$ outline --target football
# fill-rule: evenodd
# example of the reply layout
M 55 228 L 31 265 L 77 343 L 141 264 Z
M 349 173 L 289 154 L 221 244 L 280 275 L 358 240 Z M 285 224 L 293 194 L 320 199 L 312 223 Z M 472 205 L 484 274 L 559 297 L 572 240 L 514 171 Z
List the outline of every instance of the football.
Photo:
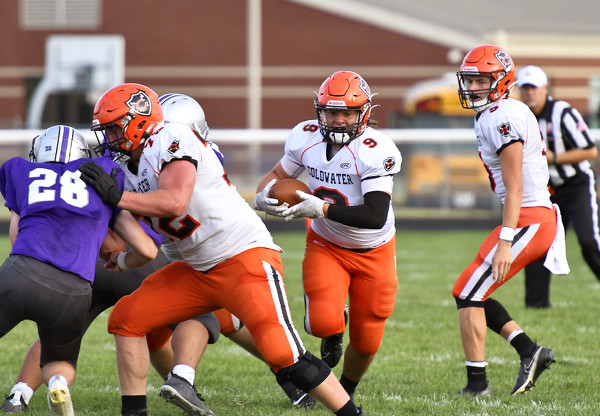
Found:
M 279 206 L 286 201 L 291 206 L 303 201 L 296 193 L 296 189 L 311 194 L 310 190 L 305 183 L 297 179 L 290 178 L 286 179 L 277 180 L 270 190 L 269 195 L 270 198 L 276 198 L 279 202 Z

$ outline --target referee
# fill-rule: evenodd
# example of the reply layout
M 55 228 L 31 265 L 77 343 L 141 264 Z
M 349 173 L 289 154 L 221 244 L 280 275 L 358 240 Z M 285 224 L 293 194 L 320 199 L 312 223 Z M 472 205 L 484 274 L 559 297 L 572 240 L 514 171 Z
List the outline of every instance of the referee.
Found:
M 589 161 L 596 158 L 597 150 L 588 128 L 579 112 L 564 101 L 556 100 L 548 95 L 547 77 L 543 70 L 536 66 L 525 66 L 518 72 L 517 79 L 522 101 L 528 106 L 537 117 L 542 135 L 546 143 L 550 177 L 549 184 L 552 202 L 559 205 L 565 229 L 572 225 L 574 229 L 581 247 L 583 257 L 594 274 L 600 281 L 600 239 L 598 219 L 598 208 L 594 174 Z M 525 303 L 527 307 L 545 308 L 550 307 L 550 273 L 543 265 L 544 259 L 525 268 Z

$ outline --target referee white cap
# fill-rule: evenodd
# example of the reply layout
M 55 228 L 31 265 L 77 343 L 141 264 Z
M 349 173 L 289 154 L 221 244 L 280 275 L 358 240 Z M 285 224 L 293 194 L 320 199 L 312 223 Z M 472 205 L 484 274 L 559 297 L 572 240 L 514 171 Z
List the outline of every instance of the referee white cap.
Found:
M 535 87 L 542 87 L 547 85 L 548 81 L 547 76 L 541 68 L 537 66 L 530 65 L 522 68 L 518 71 L 517 78 L 517 83 L 519 87 L 526 85 L 532 85 Z

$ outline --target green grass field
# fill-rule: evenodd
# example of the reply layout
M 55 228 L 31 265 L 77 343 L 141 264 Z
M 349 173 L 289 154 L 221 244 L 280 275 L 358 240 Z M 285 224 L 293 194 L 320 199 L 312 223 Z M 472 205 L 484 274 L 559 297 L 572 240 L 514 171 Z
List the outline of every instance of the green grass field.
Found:
M 467 381 L 459 335 L 456 309 L 451 290 L 457 276 L 473 257 L 487 231 L 400 231 L 397 240 L 397 258 L 399 285 L 395 311 L 387 324 L 382 346 L 373 364 L 357 390 L 356 402 L 364 408 L 367 415 L 492 415 L 496 416 L 537 415 L 598 415 L 600 407 L 596 383 L 600 359 L 598 318 L 600 314 L 600 285 L 583 261 L 573 233 L 567 233 L 567 249 L 572 272 L 570 276 L 552 278 L 552 308 L 548 310 L 531 310 L 524 307 L 524 286 L 522 271 L 493 296 L 503 302 L 513 317 L 533 339 L 554 350 L 557 362 L 541 376 L 533 392 L 515 397 L 509 396 L 519 368 L 518 356 L 512 347 L 495 333 L 489 332 L 486 348 L 489 381 L 493 392 L 492 397 L 480 399 L 459 397 L 455 394 Z M 284 415 L 300 415 L 309 411 L 293 409 L 266 366 L 222 336 L 218 343 L 209 347 L 197 371 L 196 386 L 218 416 Z M 113 339 L 106 331 L 106 311 L 92 326 L 84 338 L 76 382 L 71 390 L 77 415 L 120 415 L 120 398 L 115 364 Z M 300 277 L 300 265 L 303 253 L 303 232 L 274 233 L 275 241 L 285 249 L 283 256 L 286 286 L 293 318 L 307 348 L 318 355 L 319 341 L 305 333 L 302 326 L 303 301 Z M 29 344 L 36 336 L 35 325 L 25 321 L 0 341 L 0 394 L 8 394 L 17 375 L 22 358 Z M 161 379 L 151 370 L 148 388 L 148 402 L 151 415 L 181 415 L 181 411 L 163 401 L 158 395 Z M 34 396 L 27 415 L 47 415 L 46 388 L 42 387 Z M 8 253 L 8 238 L 1 238 L 0 253 Z M 319 404 L 311 413 L 315 415 L 331 414 Z M 339 377 L 342 368 L 339 364 L 333 371 Z

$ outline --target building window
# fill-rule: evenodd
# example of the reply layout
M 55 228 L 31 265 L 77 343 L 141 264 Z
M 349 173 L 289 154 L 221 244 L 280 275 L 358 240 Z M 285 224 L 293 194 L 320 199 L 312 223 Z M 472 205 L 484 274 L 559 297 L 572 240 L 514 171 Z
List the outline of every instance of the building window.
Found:
M 21 27 L 26 30 L 57 29 L 96 29 L 100 27 L 101 21 L 101 4 L 102 0 L 20 0 L 20 19 Z

